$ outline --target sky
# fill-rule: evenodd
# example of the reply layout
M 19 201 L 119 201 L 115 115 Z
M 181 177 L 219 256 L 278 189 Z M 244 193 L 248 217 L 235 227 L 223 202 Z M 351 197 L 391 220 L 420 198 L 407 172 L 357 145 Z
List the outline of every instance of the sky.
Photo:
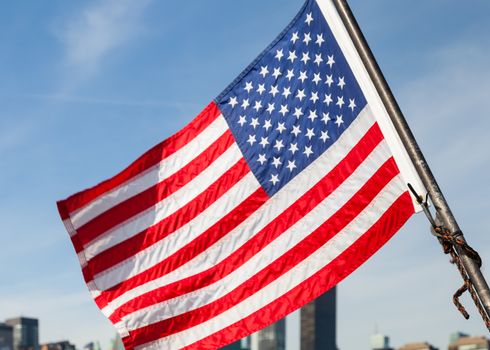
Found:
M 80 346 L 97 339 L 105 348 L 115 332 L 93 303 L 83 281 L 76 256 L 56 210 L 55 202 L 116 174 L 146 150 L 180 129 L 225 88 L 275 37 L 289 22 L 302 5 L 301 0 L 196 1 L 118 0 L 55 1 L 19 1 L 3 3 L 0 17 L 0 320 L 21 315 L 40 318 L 40 342 L 68 339 Z M 490 168 L 490 4 L 487 0 L 459 1 L 426 0 L 370 1 L 350 0 L 351 7 L 412 129 L 470 244 L 479 251 L 484 261 L 483 272 L 489 276 L 490 252 L 490 212 L 488 175 Z M 485 335 L 486 330 L 469 298 L 462 298 L 472 317 L 466 322 L 452 305 L 452 294 L 461 284 L 460 277 L 428 230 L 428 224 L 422 215 L 417 215 L 377 254 L 338 286 L 338 347 L 342 350 L 368 349 L 370 335 L 377 331 L 389 335 L 394 348 L 413 341 L 427 341 L 443 349 L 451 332 L 460 331 L 475 335 Z

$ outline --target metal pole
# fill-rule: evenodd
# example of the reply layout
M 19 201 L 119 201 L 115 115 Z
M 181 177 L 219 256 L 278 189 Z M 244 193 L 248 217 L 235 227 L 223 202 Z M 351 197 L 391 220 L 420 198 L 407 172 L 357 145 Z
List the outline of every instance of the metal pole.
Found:
M 339 14 L 362 60 L 403 143 L 423 183 L 430 195 L 431 200 L 443 224 L 454 236 L 464 240 L 463 234 L 460 229 L 419 147 L 379 67 L 356 21 L 346 0 L 333 0 Z M 465 269 L 473 284 L 487 314 L 490 316 L 490 290 L 487 283 L 478 266 L 462 249 L 456 248 Z

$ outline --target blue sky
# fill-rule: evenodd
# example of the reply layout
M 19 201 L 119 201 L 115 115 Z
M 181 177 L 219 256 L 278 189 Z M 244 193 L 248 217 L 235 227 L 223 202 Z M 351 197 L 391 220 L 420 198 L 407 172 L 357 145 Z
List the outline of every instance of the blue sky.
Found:
M 213 0 L 202 1 L 104 0 L 71 2 L 54 0 L 49 2 L 24 1 L 4 3 L 0 15 L 0 319 L 21 315 L 41 318 L 41 342 L 69 339 L 79 345 L 98 338 L 104 347 L 115 332 L 92 302 L 83 282 L 76 257 L 56 211 L 55 201 L 112 176 L 150 147 L 181 128 L 226 87 L 235 77 L 283 28 L 302 5 L 299 0 L 239 1 Z M 435 0 L 415 1 L 350 0 L 351 6 L 415 134 L 469 241 L 490 265 L 489 210 L 490 134 L 490 3 L 485 0 L 473 0 L 470 6 L 463 2 Z M 428 341 L 444 349 L 450 332 L 461 330 L 476 335 L 485 334 L 485 330 L 468 298 L 463 299 L 473 317 L 466 322 L 452 306 L 451 297 L 460 284 L 459 276 L 428 231 L 425 219 L 419 216 L 414 218 L 381 251 L 339 286 L 338 321 L 338 347 L 343 350 L 367 348 L 370 335 L 377 329 L 391 336 L 393 345 L 398 346 L 411 341 Z

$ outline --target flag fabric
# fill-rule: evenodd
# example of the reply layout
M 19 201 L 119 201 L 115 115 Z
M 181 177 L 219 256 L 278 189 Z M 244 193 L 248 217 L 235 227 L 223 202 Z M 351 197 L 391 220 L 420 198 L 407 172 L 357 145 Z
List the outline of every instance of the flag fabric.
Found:
M 330 0 L 309 0 L 277 39 L 186 127 L 147 152 L 122 172 L 102 183 L 59 202 L 58 207 L 79 258 L 85 280 L 96 303 L 118 330 L 127 349 L 216 349 L 275 322 L 333 287 L 376 252 L 406 221 L 418 209 L 407 189 L 408 181 L 420 189 L 420 182 L 357 53 Z

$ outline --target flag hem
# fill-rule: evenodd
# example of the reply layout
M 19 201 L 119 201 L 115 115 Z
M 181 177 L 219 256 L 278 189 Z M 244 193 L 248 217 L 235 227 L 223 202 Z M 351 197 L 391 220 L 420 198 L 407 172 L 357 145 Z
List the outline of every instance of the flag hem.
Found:
M 371 107 L 374 117 L 378 123 L 392 152 L 401 174 L 406 184 L 409 183 L 415 188 L 418 193 L 426 193 L 425 188 L 400 138 L 378 93 L 346 28 L 332 0 L 316 0 L 322 14 L 329 25 L 335 38 L 349 65 L 365 97 L 367 102 Z M 417 201 L 413 194 L 409 191 L 416 213 L 420 212 L 422 208 Z

